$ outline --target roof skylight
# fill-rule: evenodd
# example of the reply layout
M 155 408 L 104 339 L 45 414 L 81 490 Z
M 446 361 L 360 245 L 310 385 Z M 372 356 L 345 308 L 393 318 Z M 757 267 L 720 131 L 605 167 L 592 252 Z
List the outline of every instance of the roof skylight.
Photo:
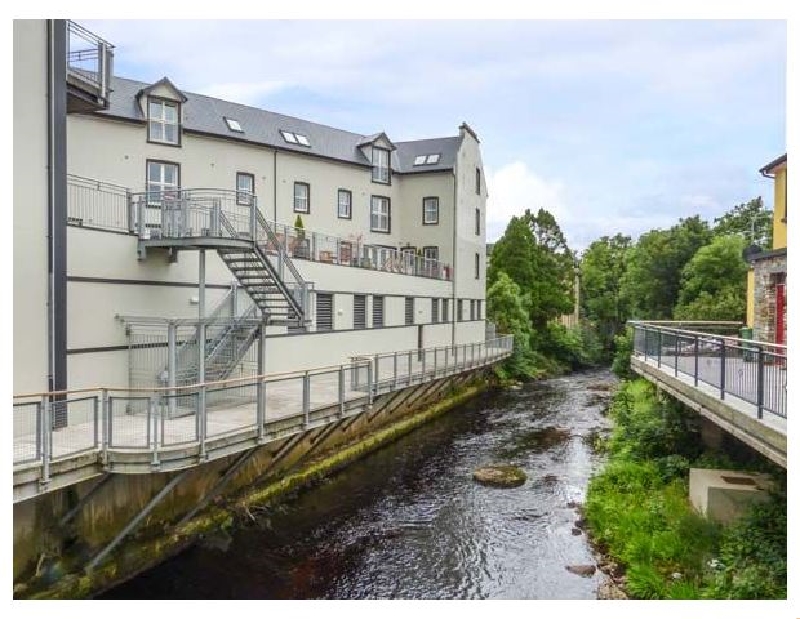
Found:
M 305 135 L 293 132 L 283 130 L 279 130 L 285 142 L 292 144 L 298 144 L 303 146 L 310 147 L 310 143 L 308 137 Z
M 232 118 L 224 117 L 225 122 L 230 130 L 236 132 L 244 132 L 239 122 Z
M 428 165 L 433 165 L 439 163 L 440 157 L 440 153 L 436 153 L 434 154 L 429 154 L 419 155 L 415 157 L 413 166 Z

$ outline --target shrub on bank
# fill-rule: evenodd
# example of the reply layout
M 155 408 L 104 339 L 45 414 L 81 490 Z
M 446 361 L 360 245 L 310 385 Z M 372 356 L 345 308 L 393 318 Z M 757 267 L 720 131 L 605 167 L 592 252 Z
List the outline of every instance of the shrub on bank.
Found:
M 613 398 L 609 412 L 616 425 L 607 444 L 608 463 L 605 469 L 591 480 L 587 494 L 586 517 L 594 541 L 600 550 L 626 568 L 628 595 L 642 599 L 734 598 L 786 598 L 786 512 L 785 475 L 777 481 L 780 489 L 768 503 L 757 505 L 732 526 L 724 527 L 710 522 L 694 511 L 688 498 L 688 469 L 693 466 L 705 466 L 723 460 L 728 468 L 739 468 L 734 460 L 714 454 L 702 453 L 697 429 L 678 404 L 670 399 L 659 399 L 649 382 L 639 380 L 624 383 Z

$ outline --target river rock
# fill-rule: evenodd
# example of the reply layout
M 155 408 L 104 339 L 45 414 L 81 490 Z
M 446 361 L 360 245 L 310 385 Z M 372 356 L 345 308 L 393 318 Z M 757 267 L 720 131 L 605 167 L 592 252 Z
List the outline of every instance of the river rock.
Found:
M 582 534 L 582 530 L 576 527 L 573 527 L 572 530 L 572 535 L 577 536 Z
M 573 501 L 569 501 L 566 505 L 567 508 L 572 509 L 580 509 L 583 505 L 579 502 Z
M 594 575 L 596 571 L 596 565 L 570 565 L 565 568 L 570 572 L 583 577 L 590 577 Z
M 523 470 L 517 467 L 508 465 L 491 465 L 477 468 L 473 474 L 473 479 L 481 484 L 500 487 L 514 487 L 523 485 L 526 480 L 526 476 Z
M 583 529 L 586 527 L 586 523 L 585 519 L 581 518 L 574 521 L 574 526 L 579 529 Z
M 628 599 L 626 594 L 623 589 L 618 586 L 611 580 L 606 580 L 600 584 L 597 589 L 596 596 L 598 600 L 619 600 Z

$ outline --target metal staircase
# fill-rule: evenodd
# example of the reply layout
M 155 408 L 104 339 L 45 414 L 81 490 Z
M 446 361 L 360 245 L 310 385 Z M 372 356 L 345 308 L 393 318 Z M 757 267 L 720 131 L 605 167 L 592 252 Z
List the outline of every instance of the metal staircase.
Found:
M 246 354 L 257 337 L 261 321 L 258 308 L 251 303 L 243 313 L 237 315 L 235 298 L 238 293 L 238 286 L 234 286 L 215 308 L 207 319 L 205 355 L 205 381 L 223 380 L 229 378 Z M 201 380 L 198 374 L 199 342 L 196 329 L 192 336 L 186 339 L 175 353 L 175 387 L 193 384 Z M 157 378 L 159 384 L 164 387 L 169 386 L 169 362 L 160 371 Z
M 257 207 L 256 196 L 240 192 L 210 189 L 195 189 L 137 193 L 130 196 L 129 216 L 139 237 L 139 256 L 144 259 L 148 247 L 168 248 L 173 252 L 185 249 L 214 249 L 259 310 L 265 324 L 304 328 L 311 323 L 309 312 L 309 283 L 303 279 L 271 225 L 263 216 Z

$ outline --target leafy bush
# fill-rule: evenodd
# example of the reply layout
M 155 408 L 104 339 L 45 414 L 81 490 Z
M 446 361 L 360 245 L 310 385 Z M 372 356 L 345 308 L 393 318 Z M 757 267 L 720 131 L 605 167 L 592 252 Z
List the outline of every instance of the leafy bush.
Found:
M 612 366 L 612 371 L 619 377 L 624 379 L 631 378 L 632 374 L 630 368 L 630 358 L 633 351 L 633 331 L 630 327 L 622 334 L 616 335 L 613 340 L 614 350 Z
M 688 469 L 692 466 L 724 464 L 726 468 L 737 468 L 739 460 L 718 454 L 701 454 L 697 428 L 679 404 L 669 399 L 660 399 L 648 382 L 641 380 L 624 382 L 612 400 L 609 411 L 616 425 L 608 442 L 609 460 L 604 470 L 590 480 L 586 503 L 586 516 L 593 538 L 608 555 L 627 569 L 627 590 L 632 597 L 645 599 L 750 598 L 781 598 L 786 596 L 786 507 L 785 474 L 779 479 L 778 488 L 768 503 L 758 504 L 732 526 L 724 528 L 707 520 L 695 512 L 688 499 Z M 718 571 L 709 568 L 710 559 L 716 559 L 725 567 Z

